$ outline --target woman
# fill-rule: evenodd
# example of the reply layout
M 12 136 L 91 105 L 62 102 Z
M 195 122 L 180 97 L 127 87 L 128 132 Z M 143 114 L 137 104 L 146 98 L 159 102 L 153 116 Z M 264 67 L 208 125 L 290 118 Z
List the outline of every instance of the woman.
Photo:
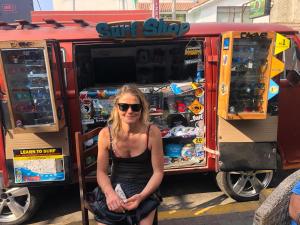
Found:
M 109 126 L 101 130 L 99 134 L 97 168 L 97 180 L 100 187 L 105 196 L 105 200 L 109 211 L 121 214 L 134 215 L 126 218 L 127 223 L 138 223 L 141 225 L 152 225 L 156 209 L 160 202 L 156 197 L 156 204 L 153 204 L 153 196 L 156 194 L 163 177 L 163 152 L 161 134 L 159 129 L 154 125 L 150 125 L 148 121 L 149 114 L 148 111 L 148 105 L 145 97 L 139 89 L 134 86 L 126 85 L 121 88 L 115 99 L 113 108 L 109 122 Z M 114 189 L 116 184 L 120 184 L 127 198 L 124 202 Z M 101 224 L 115 224 L 107 220 L 102 216 L 96 215 L 96 220 Z M 110 153 L 112 157 L 112 169 L 111 178 L 108 177 L 107 172 L 109 164 L 109 157 Z M 128 221 L 128 218 L 137 220 L 132 222 Z

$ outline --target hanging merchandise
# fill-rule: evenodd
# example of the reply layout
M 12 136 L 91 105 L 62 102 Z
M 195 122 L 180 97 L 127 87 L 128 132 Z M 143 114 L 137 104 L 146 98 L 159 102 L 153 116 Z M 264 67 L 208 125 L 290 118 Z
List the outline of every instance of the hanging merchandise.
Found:
M 99 98 L 108 98 L 113 97 L 117 95 L 119 90 L 116 88 L 107 88 L 103 89 L 97 90 L 97 94 Z
M 200 87 L 196 89 L 195 92 L 195 97 L 200 97 L 204 95 L 204 89 L 201 87 Z
M 159 92 L 155 93 L 153 93 L 145 94 L 147 101 L 148 99 L 149 107 L 149 112 L 152 113 L 162 113 L 163 111 L 163 93 Z
M 82 124 L 93 124 L 94 122 L 93 118 L 92 101 L 90 99 L 86 99 L 82 101 L 81 102 L 81 114 Z
M 191 103 L 192 104 L 188 106 L 188 108 L 193 114 L 198 115 L 202 113 L 204 109 L 204 106 L 200 104 L 200 102 L 196 99 Z
M 194 82 L 186 82 L 182 83 L 172 83 L 171 82 L 170 87 L 172 91 L 175 95 L 179 95 L 189 92 L 193 91 L 199 88 L 199 84 Z
M 107 121 L 108 118 L 113 107 L 113 103 L 112 100 L 108 99 L 92 99 L 94 112 L 94 118 L 96 122 L 103 122 Z

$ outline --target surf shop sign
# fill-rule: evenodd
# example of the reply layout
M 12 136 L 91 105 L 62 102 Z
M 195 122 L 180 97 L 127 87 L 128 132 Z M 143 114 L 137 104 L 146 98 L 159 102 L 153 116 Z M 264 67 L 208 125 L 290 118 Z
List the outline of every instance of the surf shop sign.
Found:
M 165 21 L 162 19 L 157 20 L 156 18 L 151 18 L 145 21 L 130 21 L 110 23 L 99 23 L 96 25 L 96 29 L 99 34 L 100 38 L 109 39 L 135 39 L 156 38 L 171 38 L 180 37 L 189 31 L 190 27 L 190 23 L 182 23 L 178 21 Z

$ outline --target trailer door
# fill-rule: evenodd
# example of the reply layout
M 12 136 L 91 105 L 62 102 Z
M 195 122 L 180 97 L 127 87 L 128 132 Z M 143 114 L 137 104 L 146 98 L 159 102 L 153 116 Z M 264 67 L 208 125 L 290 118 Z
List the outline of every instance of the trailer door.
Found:
M 58 132 L 65 124 L 63 98 L 63 94 L 61 82 L 61 66 L 57 63 L 59 58 L 58 45 L 55 41 L 6 41 L 0 43 L 1 60 L 0 61 L 0 70 L 2 80 L 1 89 L 4 95 L 6 116 L 8 116 L 7 127 L 11 128 L 14 133 L 19 133 Z
M 4 156 L 1 164 L 5 163 L 6 168 L 2 168 L 3 172 L 4 182 L 6 186 L 24 185 L 29 186 L 33 183 L 47 182 L 52 181 L 67 181 L 68 174 L 69 156 L 68 128 L 66 125 L 65 113 L 64 88 L 62 76 L 61 54 L 58 42 L 54 40 L 47 40 L 25 41 L 6 41 L 0 42 L 0 88 L 1 106 L 3 138 L 0 147 L 0 156 Z M 30 175 L 22 176 L 22 180 L 15 171 L 21 166 L 23 170 L 30 171 Z M 40 174 L 48 174 L 47 178 Z M 55 177 L 57 173 L 61 176 Z
M 300 100 L 299 102 L 300 94 L 300 37 L 295 35 L 291 41 L 291 48 L 288 49 L 283 56 L 285 62 L 286 68 L 284 75 L 281 80 L 280 84 L 279 105 L 279 113 L 278 136 L 278 143 L 280 151 L 283 161 L 283 168 L 299 168 L 300 164 L 300 146 L 299 142 L 300 136 Z

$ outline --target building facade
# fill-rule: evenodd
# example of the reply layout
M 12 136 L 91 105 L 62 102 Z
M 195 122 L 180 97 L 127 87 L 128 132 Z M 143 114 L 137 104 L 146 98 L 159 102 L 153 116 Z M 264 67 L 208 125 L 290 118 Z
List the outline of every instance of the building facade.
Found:
M 96 10 L 132 10 L 136 9 L 136 6 L 137 0 L 88 0 L 84 1 L 82 0 L 53 0 L 53 9 L 59 11 L 68 11 L 75 10 L 73 11 Z
M 190 10 L 189 10 L 188 14 L 187 21 L 192 22 L 208 22 L 231 23 L 250 23 L 265 22 L 269 22 L 269 16 L 252 19 L 249 18 L 250 10 L 249 5 L 248 7 L 249 0 L 209 0 L 205 2 Z

